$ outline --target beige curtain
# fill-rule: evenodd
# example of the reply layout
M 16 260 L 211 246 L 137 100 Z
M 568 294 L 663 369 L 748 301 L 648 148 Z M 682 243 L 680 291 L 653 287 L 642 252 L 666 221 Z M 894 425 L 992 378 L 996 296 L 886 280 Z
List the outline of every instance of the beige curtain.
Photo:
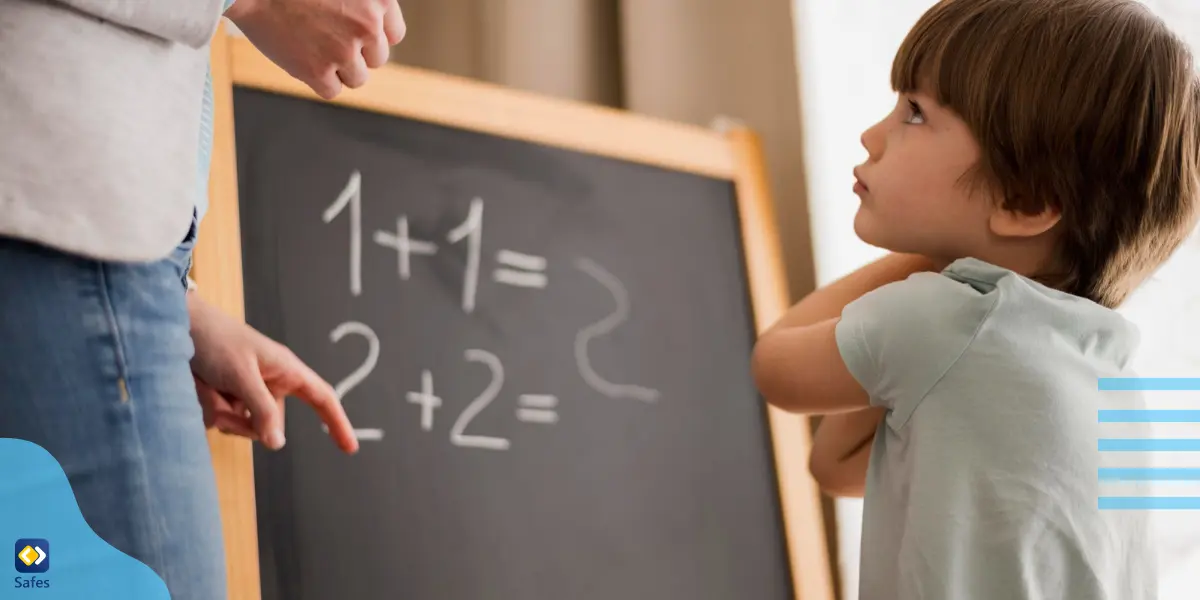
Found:
M 393 61 L 585 102 L 621 108 L 648 115 L 707 126 L 718 116 L 732 117 L 755 129 L 763 138 L 793 297 L 811 292 L 815 283 L 805 190 L 804 161 L 791 3 L 786 0 L 400 0 L 409 28 L 405 41 L 394 49 Z

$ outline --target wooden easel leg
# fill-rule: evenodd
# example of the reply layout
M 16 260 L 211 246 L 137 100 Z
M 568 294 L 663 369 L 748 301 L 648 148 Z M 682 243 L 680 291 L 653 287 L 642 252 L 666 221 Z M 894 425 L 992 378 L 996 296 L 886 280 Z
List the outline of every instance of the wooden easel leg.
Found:
M 214 136 L 209 188 L 209 208 L 201 226 L 195 251 L 193 276 L 199 287 L 198 291 L 204 298 L 235 318 L 244 319 L 241 252 L 232 97 L 231 63 L 227 35 L 223 27 L 214 38 L 211 51 L 214 92 Z M 259 600 L 261 594 L 257 534 L 255 498 L 251 443 L 244 439 L 215 432 L 208 435 L 216 475 L 226 552 L 228 599 L 233 600 Z
M 807 469 L 812 440 L 808 418 L 768 406 L 768 413 L 796 600 L 835 600 L 819 488 Z M 758 137 L 750 130 L 735 123 L 723 121 L 715 125 L 728 137 L 736 155 L 737 171 L 735 179 L 749 284 L 753 292 L 753 309 L 757 331 L 762 332 L 787 310 L 790 298 L 776 219 L 765 169 L 765 160 Z

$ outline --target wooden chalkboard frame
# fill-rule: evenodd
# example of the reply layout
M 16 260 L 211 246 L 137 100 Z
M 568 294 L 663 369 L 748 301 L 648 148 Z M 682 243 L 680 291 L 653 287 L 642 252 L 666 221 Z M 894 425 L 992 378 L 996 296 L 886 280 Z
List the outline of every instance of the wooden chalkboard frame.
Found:
M 332 103 L 361 110 L 394 115 L 728 180 L 735 184 L 751 302 L 756 327 L 760 333 L 787 309 L 789 301 L 777 227 L 759 141 L 754 132 L 739 126 L 711 130 L 543 96 L 398 65 L 389 65 L 372 73 L 370 83 L 358 90 L 346 90 Z M 234 85 L 319 101 L 324 101 L 261 54 L 246 39 L 220 30 L 211 49 L 215 99 L 214 146 L 210 179 L 210 205 L 195 252 L 195 277 L 201 295 L 238 319 L 245 319 L 233 110 Z M 833 586 L 819 492 L 807 469 L 811 440 L 808 418 L 770 408 L 768 413 L 787 544 L 796 600 L 833 600 Z M 209 439 L 217 480 L 226 549 L 229 599 L 257 600 L 261 597 L 252 452 L 249 441 L 211 431 Z

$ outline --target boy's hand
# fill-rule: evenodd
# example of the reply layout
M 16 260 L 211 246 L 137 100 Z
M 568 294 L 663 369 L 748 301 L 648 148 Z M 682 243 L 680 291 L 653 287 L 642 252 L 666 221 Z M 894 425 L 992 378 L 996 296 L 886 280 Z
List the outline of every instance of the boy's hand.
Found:
M 333 99 L 345 86 L 356 89 L 367 82 L 369 69 L 376 68 L 387 62 L 391 47 L 403 39 L 406 28 L 397 0 L 237 0 L 225 14 L 263 54 L 294 77 L 305 83 L 324 99 Z

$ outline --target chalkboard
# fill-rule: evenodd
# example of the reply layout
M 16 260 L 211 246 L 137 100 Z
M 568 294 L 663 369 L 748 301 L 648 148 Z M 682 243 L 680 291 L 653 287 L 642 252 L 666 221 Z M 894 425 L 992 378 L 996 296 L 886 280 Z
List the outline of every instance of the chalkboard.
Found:
M 781 490 L 768 410 L 752 384 L 749 361 L 757 329 L 736 186 L 731 180 L 271 90 L 262 85 L 236 85 L 232 92 L 242 282 L 246 322 L 284 344 L 335 386 L 360 439 L 361 452 L 347 457 L 336 448 L 313 413 L 294 401 L 286 412 L 288 445 L 281 451 L 253 450 L 253 480 L 261 596 L 267 600 L 384 599 L 438 600 L 785 599 L 797 597 Z

